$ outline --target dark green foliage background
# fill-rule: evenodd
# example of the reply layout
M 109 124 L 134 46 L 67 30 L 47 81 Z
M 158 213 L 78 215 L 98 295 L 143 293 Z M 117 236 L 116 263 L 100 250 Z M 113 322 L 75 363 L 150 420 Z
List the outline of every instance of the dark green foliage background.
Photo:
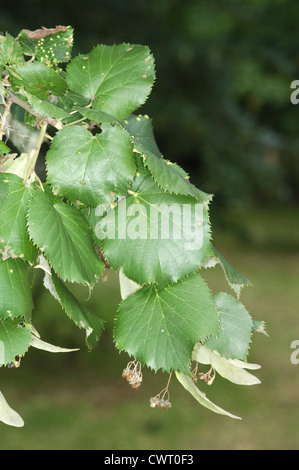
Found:
M 217 194 L 215 204 L 245 207 L 252 203 L 275 203 L 294 202 L 299 198 L 298 127 L 298 108 L 290 103 L 290 83 L 298 77 L 298 59 L 299 41 L 297 24 L 299 7 L 293 0 L 248 0 L 240 2 L 236 0 L 221 1 L 139 0 L 108 0 L 73 2 L 65 0 L 47 3 L 29 0 L 15 7 L 6 2 L 1 8 L 0 30 L 16 35 L 22 28 L 35 29 L 41 26 L 52 27 L 58 24 L 74 26 L 75 32 L 74 54 L 88 51 L 98 43 L 109 44 L 127 42 L 149 45 L 156 60 L 157 81 L 150 98 L 144 108 L 152 118 L 160 148 L 166 157 L 181 164 L 186 171 L 192 172 L 195 184 L 203 190 Z
M 204 389 L 217 404 L 244 418 L 239 422 L 215 415 L 199 406 L 174 380 L 170 389 L 173 408 L 167 412 L 149 409 L 149 399 L 166 385 L 166 374 L 146 371 L 144 384 L 138 392 L 130 389 L 120 376 L 128 355 L 118 354 L 112 343 L 113 318 L 120 300 L 117 278 L 111 272 L 106 283 L 100 283 L 88 303 L 91 310 L 108 322 L 96 352 L 87 353 L 82 335 L 47 293 L 40 295 L 42 279 L 36 279 L 33 321 L 45 340 L 66 347 L 82 347 L 79 353 L 61 356 L 36 351 L 26 355 L 20 369 L 2 371 L 1 388 L 9 402 L 25 419 L 25 428 L 15 430 L 0 423 L 0 449 L 256 449 L 299 449 L 298 420 L 298 367 L 290 363 L 290 344 L 298 335 L 299 224 L 298 219 L 299 179 L 299 107 L 290 103 L 291 82 L 299 78 L 299 41 L 298 28 L 299 6 L 295 0 L 230 0 L 223 1 L 175 0 L 99 0 L 42 2 L 34 0 L 18 3 L 5 2 L 1 5 L 0 30 L 16 36 L 22 28 L 34 30 L 42 26 L 71 25 L 75 31 L 74 54 L 87 52 L 98 43 L 110 44 L 126 42 L 148 45 L 156 60 L 157 80 L 149 99 L 141 111 L 151 116 L 158 144 L 165 157 L 179 164 L 192 175 L 191 181 L 204 191 L 216 194 L 210 209 L 217 247 L 236 268 L 252 281 L 254 287 L 245 288 L 240 299 L 255 318 L 265 320 L 270 338 L 258 335 L 248 358 L 263 365 L 259 375 L 263 383 L 253 388 L 236 387 L 217 378 L 212 388 Z M 230 293 L 219 269 L 205 277 L 215 294 L 222 289 Z M 88 291 L 76 292 L 84 301 L 88 296 Z

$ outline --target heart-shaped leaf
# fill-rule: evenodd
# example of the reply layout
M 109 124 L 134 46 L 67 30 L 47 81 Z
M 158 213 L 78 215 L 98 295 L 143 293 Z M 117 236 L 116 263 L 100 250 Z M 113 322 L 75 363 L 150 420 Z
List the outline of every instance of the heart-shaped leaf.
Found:
M 194 275 L 158 291 L 154 285 L 147 285 L 128 296 L 120 305 L 115 326 L 115 340 L 118 348 L 137 358 L 141 362 L 156 370 L 160 368 L 167 371 L 174 369 L 189 374 L 189 367 L 193 348 L 199 338 L 203 339 L 218 331 L 218 315 L 212 295 L 206 284 L 200 276 Z
M 122 120 L 145 102 L 152 88 L 155 76 L 153 56 L 150 53 L 148 47 L 138 45 L 123 44 L 114 46 L 98 45 L 88 54 L 78 56 L 71 61 L 68 66 L 66 75 L 66 79 L 72 89 L 85 97 L 89 98 L 92 104 L 92 108 L 99 110 L 114 116 L 117 120 Z
M 155 282 L 161 287 L 176 281 L 197 270 L 206 258 L 211 255 L 210 238 L 210 228 L 207 208 L 196 199 L 191 196 L 166 193 L 157 186 L 147 169 L 139 169 L 139 173 L 133 184 L 128 197 L 120 200 L 116 208 L 110 210 L 95 226 L 95 233 L 101 244 L 106 257 L 115 270 L 122 266 L 126 276 L 141 285 L 145 283 Z
M 88 130 L 78 126 L 68 126 L 57 133 L 47 154 L 47 166 L 48 182 L 52 185 L 54 192 L 65 197 L 74 202 L 78 200 L 87 205 L 93 207 L 106 202 L 111 202 L 115 195 L 125 195 L 136 170 L 136 166 L 129 137 L 126 131 L 119 126 L 112 126 L 106 123 L 102 127 L 102 133 L 94 136 Z

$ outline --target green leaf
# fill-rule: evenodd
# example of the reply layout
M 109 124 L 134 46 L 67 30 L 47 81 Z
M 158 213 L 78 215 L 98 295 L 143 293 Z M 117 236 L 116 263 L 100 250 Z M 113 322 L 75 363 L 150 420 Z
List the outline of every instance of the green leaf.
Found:
M 241 419 L 241 418 L 226 411 L 220 407 L 209 400 L 206 396 L 206 394 L 200 391 L 193 381 L 191 377 L 184 374 L 180 372 L 176 371 L 176 376 L 178 380 L 189 393 L 203 406 L 216 413 L 230 417 L 236 419 Z
M 267 332 L 266 331 L 265 326 L 265 322 L 263 321 L 252 320 L 253 327 L 252 331 L 255 332 L 261 333 L 265 335 L 265 336 L 269 336 Z
M 7 319 L 0 321 L 0 366 L 6 365 L 10 363 L 15 361 L 16 356 L 23 356 L 28 350 L 30 346 L 31 340 L 31 325 L 24 325 L 19 321 L 21 320 L 8 318 Z
M 242 275 L 232 266 L 226 260 L 218 251 L 214 246 L 213 249 L 214 254 L 210 261 L 214 265 L 216 263 L 220 263 L 225 275 L 227 281 L 229 285 L 235 292 L 238 298 L 240 297 L 241 289 L 245 286 L 250 286 L 251 282 Z M 209 265 L 206 266 L 209 267 Z
M 0 421 L 8 425 L 16 427 L 22 427 L 24 426 L 24 422 L 20 415 L 14 410 L 9 406 L 5 398 L 1 392 L 0 390 Z
M 155 370 L 162 369 L 168 371 L 174 369 L 189 374 L 189 367 L 193 348 L 197 341 L 206 339 L 209 335 L 217 332 L 218 326 L 218 314 L 210 291 L 201 277 L 194 275 L 158 291 L 154 285 L 147 285 L 133 293 L 121 302 L 116 320 L 114 336 L 117 347 L 138 359 L 141 363 L 146 364 Z
M 124 121 L 125 127 L 133 139 L 136 150 L 143 155 L 144 163 L 148 168 L 159 186 L 170 193 L 179 194 L 192 195 L 202 202 L 207 202 L 211 200 L 212 196 L 200 190 L 190 183 L 187 173 L 178 165 L 169 161 L 164 159 L 156 143 L 151 120 L 148 116 L 138 116 L 132 115 Z
M 39 258 L 40 263 L 37 267 L 43 269 L 45 273 L 43 284 L 60 304 L 67 314 L 79 328 L 84 328 L 86 331 L 86 345 L 91 349 L 95 347 L 98 341 L 102 331 L 104 323 L 103 320 L 91 314 L 73 294 L 69 290 L 61 280 L 50 267 L 46 259 L 42 254 Z M 52 346 L 44 345 L 53 352 L 62 352 L 60 347 L 55 351 L 54 351 Z
M 155 76 L 154 65 L 154 60 L 147 47 L 138 45 L 123 44 L 114 46 L 98 45 L 89 54 L 76 56 L 68 65 L 66 79 L 69 84 L 71 89 L 90 99 L 93 108 L 114 116 L 119 120 L 123 120 L 136 109 L 145 102 L 152 88 Z
M 244 306 L 235 298 L 225 293 L 220 293 L 215 296 L 216 307 L 220 313 L 220 326 L 216 337 L 212 336 L 204 343 L 210 349 L 218 351 L 222 357 L 229 359 L 240 359 L 245 361 L 247 357 L 252 330 L 253 326 L 251 318 Z
M 23 53 L 21 45 L 13 38 L 10 34 L 6 33 L 6 36 L 0 36 L 0 69 L 3 68 L 6 64 L 12 65 L 16 65 L 24 61 Z
M 104 264 L 98 257 L 94 249 L 91 232 L 86 221 L 76 208 L 63 202 L 60 198 L 53 196 L 48 187 L 44 185 L 45 191 L 37 190 L 35 195 L 30 203 L 28 213 L 28 228 L 30 236 L 33 241 L 44 254 L 55 271 L 62 279 L 85 284 L 94 285 L 97 279 L 104 269 Z
M 6 198 L 9 192 L 9 183 L 7 179 L 6 182 L 3 178 L 3 177 L 0 173 L 0 203 Z
M 57 97 L 56 98 L 58 107 L 63 108 L 63 109 L 70 114 L 69 119 L 76 120 L 81 118 L 81 115 L 78 113 L 74 113 L 72 112 L 78 110 L 82 107 L 87 106 L 89 102 L 89 99 L 84 97 L 81 95 L 75 92 L 70 89 L 68 89 L 64 94 Z
M 27 92 L 43 100 L 46 100 L 50 94 L 57 96 L 61 95 L 67 90 L 68 86 L 65 80 L 58 73 L 46 65 L 36 61 L 37 62 L 25 62 L 22 66 L 20 65 L 9 69 L 11 77 L 11 82 L 14 90 L 23 89 Z
M 5 144 L 1 141 L 0 142 L 0 156 L 5 155 L 10 152 L 11 149 Z
M 47 64 L 56 65 L 63 62 L 67 62 L 70 60 L 73 41 L 73 29 L 69 26 L 58 26 L 58 27 L 51 29 L 44 28 L 36 31 L 22 30 L 19 35 L 19 41 L 22 45 L 26 55 L 34 55 L 36 59 L 42 62 L 47 62 Z
M 105 202 L 111 202 L 115 195 L 126 195 L 129 185 L 135 174 L 136 166 L 129 137 L 126 131 L 119 126 L 115 125 L 103 124 L 102 133 L 94 136 L 85 128 L 78 126 L 68 126 L 57 133 L 46 156 L 48 181 L 53 188 L 54 192 L 65 197 L 74 202 L 78 200 L 88 206 L 94 207 Z
M 141 285 L 145 283 L 155 282 L 161 287 L 176 281 L 197 270 L 201 265 L 205 258 L 211 254 L 210 243 L 210 229 L 207 209 L 192 196 L 167 194 L 157 185 L 147 170 L 139 172 L 129 192 L 130 196 L 121 200 L 116 208 L 108 211 L 107 215 L 101 218 L 95 226 L 95 233 L 111 266 L 116 270 L 121 266 L 126 276 Z M 100 207 L 95 214 L 100 215 Z
M 59 119 L 68 118 L 70 114 L 60 107 L 56 105 L 51 102 L 39 98 L 27 92 L 25 95 L 28 101 L 32 108 L 35 112 L 45 116 L 49 116 L 56 119 Z
M 107 123 L 116 122 L 117 120 L 115 117 L 107 113 L 100 110 L 87 108 L 83 108 L 77 105 L 76 110 L 81 114 L 88 119 L 97 123 Z
M 56 275 L 52 272 L 52 281 L 56 292 L 59 298 L 60 303 L 67 314 L 75 323 L 78 327 L 86 329 L 86 342 L 87 346 L 91 349 L 95 347 L 98 341 L 102 331 L 104 324 L 103 320 L 90 313 L 73 295 Z
M 32 262 L 36 255 L 36 250 L 28 236 L 27 227 L 26 214 L 28 205 L 35 191 L 35 185 L 24 185 L 22 179 L 17 175 L 10 173 L 0 174 L 0 181 L 8 186 L 9 190 L 7 195 L 0 204 L 0 251 L 3 260 L 9 257 L 21 257 Z
M 28 273 L 28 269 L 25 262 L 20 259 L 12 259 L 10 258 L 5 261 L 0 262 L 0 319 L 13 318 L 21 316 L 25 317 L 26 321 L 30 321 L 33 306 L 30 283 Z

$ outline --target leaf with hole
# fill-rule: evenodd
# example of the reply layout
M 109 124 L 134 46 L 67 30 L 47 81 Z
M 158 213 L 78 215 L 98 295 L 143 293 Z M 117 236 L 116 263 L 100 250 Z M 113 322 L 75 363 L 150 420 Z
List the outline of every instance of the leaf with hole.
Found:
M 19 319 L 6 318 L 6 319 L 0 321 L 0 366 L 6 365 L 15 362 L 16 356 L 23 356 L 28 350 L 30 346 L 31 340 L 31 326 L 27 324 L 24 325 Z
M 63 196 L 74 202 L 78 200 L 88 206 L 95 207 L 99 204 L 112 201 L 115 195 L 125 195 L 135 174 L 136 166 L 129 137 L 125 130 L 118 126 L 112 126 L 108 124 L 103 124 L 101 134 L 94 135 L 85 128 L 78 126 L 70 126 L 63 129 L 55 136 L 46 157 L 47 165 L 47 180 L 51 185 L 55 193 Z
M 51 29 L 43 28 L 35 31 L 23 30 L 20 33 L 18 37 L 19 41 L 23 48 L 25 54 L 33 56 L 39 61 L 54 66 L 60 63 L 70 61 L 73 42 L 73 29 L 69 26 L 59 26 Z

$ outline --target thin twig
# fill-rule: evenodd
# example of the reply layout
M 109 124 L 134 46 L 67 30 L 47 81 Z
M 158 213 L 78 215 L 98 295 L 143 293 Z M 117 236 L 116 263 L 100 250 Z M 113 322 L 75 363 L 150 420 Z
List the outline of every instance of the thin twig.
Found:
M 6 89 L 6 91 L 8 95 L 12 102 L 18 105 L 27 111 L 32 115 L 38 118 L 38 120 L 42 121 L 54 127 L 59 130 L 63 128 L 63 125 L 59 119 L 55 119 L 47 116 L 42 115 L 34 111 L 29 104 L 22 100 L 12 92 Z
M 28 168 L 27 170 L 26 168 L 26 173 L 24 176 L 24 180 L 26 183 L 28 179 L 33 171 L 34 171 L 37 159 L 39 155 L 40 149 L 44 139 L 46 133 L 47 125 L 46 119 L 45 119 L 41 127 L 41 128 L 38 140 L 36 146 L 32 150 L 32 154 Z
M 81 118 L 75 121 L 65 124 L 64 127 L 65 127 L 79 123 L 87 119 L 84 117 L 82 118 Z
M 2 141 L 2 139 L 5 134 L 5 132 L 6 120 L 9 114 L 11 105 L 12 105 L 12 100 L 10 99 L 8 99 L 5 106 L 5 110 L 1 118 L 0 138 L 0 141 Z

